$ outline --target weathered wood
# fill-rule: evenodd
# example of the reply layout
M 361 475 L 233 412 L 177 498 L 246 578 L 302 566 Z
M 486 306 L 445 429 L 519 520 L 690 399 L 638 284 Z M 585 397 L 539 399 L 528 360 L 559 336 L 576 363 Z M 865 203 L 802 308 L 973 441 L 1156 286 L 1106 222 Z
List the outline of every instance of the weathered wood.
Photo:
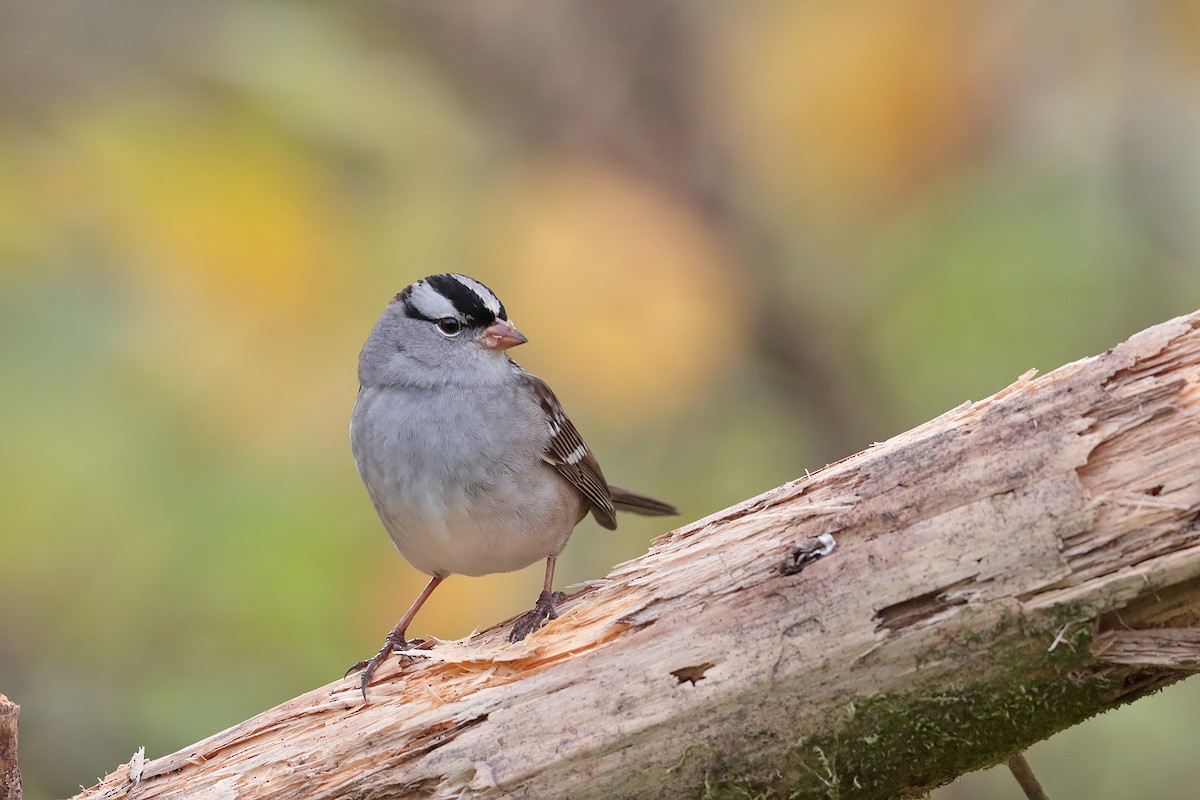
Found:
M 18 760 L 18 730 L 20 707 L 12 702 L 4 695 L 0 693 L 0 800 L 21 800 L 22 794 L 21 776 Z
M 364 706 L 353 679 L 335 681 L 197 744 L 145 764 L 136 798 L 331 798 L 422 797 L 621 798 L 721 796 L 886 797 L 925 790 L 972 769 L 1002 761 L 1033 741 L 1189 674 L 1200 624 L 1200 316 L 1199 312 L 1146 330 L 1109 352 L 1016 384 L 813 474 L 667 534 L 648 551 L 571 597 L 558 619 L 524 642 L 507 644 L 504 624 L 464 641 L 440 643 L 408 664 L 383 667 Z M 789 575 L 793 543 L 832 533 L 838 549 Z M 121 767 L 79 798 L 124 797 L 129 767 Z

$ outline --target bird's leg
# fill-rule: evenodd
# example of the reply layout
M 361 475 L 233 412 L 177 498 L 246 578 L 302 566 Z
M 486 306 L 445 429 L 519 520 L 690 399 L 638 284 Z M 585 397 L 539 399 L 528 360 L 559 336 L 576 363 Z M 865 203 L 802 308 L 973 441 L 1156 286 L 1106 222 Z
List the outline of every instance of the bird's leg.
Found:
M 537 600 L 533 609 L 520 617 L 515 624 L 510 634 L 510 641 L 514 642 L 522 640 L 531 633 L 541 627 L 546 620 L 556 619 L 558 615 L 555 609 L 556 600 L 562 598 L 552 591 L 553 578 L 556 560 L 555 555 L 547 558 L 544 587 Z
M 393 652 L 400 653 L 422 642 L 418 640 L 409 641 L 405 638 L 407 629 L 421 607 L 442 580 L 442 576 L 434 575 L 407 611 L 386 637 L 384 645 L 375 656 L 367 660 L 357 662 L 346 671 L 345 676 L 362 669 L 360 683 L 364 701 L 367 699 L 367 688 L 374 673 Z

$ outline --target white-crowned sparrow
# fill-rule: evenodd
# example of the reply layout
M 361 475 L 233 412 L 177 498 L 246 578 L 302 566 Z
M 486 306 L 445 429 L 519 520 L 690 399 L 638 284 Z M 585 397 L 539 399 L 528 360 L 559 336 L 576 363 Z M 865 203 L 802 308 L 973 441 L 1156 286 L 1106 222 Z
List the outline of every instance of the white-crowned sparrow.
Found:
M 353 665 L 346 674 L 362 669 L 363 696 L 374 672 L 392 653 L 412 648 L 405 631 L 434 588 L 451 573 L 473 576 L 516 570 L 546 559 L 545 584 L 533 610 L 519 618 L 509 637 L 516 642 L 556 616 L 552 584 L 555 561 L 576 525 L 589 511 L 603 528 L 616 528 L 615 510 L 651 515 L 677 514 L 671 505 L 607 484 L 598 463 L 546 383 L 521 369 L 507 354 L 508 349 L 528 341 L 508 319 L 504 306 L 490 289 L 464 274 L 439 274 L 420 279 L 400 292 L 388 305 L 361 350 L 359 369 L 360 388 L 352 415 L 350 437 L 357 468 L 379 516 L 402 556 L 432 579 L 390 633 L 376 656 Z

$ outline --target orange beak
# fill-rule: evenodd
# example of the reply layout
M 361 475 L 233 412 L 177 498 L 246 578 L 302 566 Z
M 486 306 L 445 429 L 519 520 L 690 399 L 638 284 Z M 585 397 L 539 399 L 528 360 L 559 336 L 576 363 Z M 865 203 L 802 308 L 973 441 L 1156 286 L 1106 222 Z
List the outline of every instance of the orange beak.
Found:
M 528 342 L 527 338 L 515 328 L 511 321 L 497 320 L 495 323 L 485 329 L 481 342 L 482 346 L 491 349 L 501 351 Z

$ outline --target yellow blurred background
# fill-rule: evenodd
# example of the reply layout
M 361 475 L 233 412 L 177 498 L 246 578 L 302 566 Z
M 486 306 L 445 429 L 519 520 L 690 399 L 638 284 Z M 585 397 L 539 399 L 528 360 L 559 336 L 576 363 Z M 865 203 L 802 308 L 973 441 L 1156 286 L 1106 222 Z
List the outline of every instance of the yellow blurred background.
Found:
M 493 287 L 530 341 L 515 356 L 554 386 L 614 481 L 675 501 L 690 520 L 772 487 L 1005 385 L 1031 366 L 1046 370 L 1105 349 L 1138 329 L 1200 307 L 1200 16 L 1191 2 L 674 2 L 365 2 L 16 0 L 0 5 L 0 688 L 23 706 L 22 755 L 27 798 L 64 797 L 125 761 L 140 744 L 157 758 L 330 679 L 373 651 L 424 580 L 394 552 L 357 478 L 346 438 L 359 347 L 390 295 L 428 272 L 464 271 Z M 1187 683 L 1035 746 L 1029 757 L 1054 798 L 1194 797 L 1195 686 Z M 450 580 L 424 609 L 411 633 L 455 638 L 527 608 L 541 586 L 538 565 L 518 574 Z M 596 577 L 643 550 L 663 521 L 627 518 L 615 534 L 584 522 L 559 564 L 559 586 Z M 1003 769 L 969 776 L 934 794 L 940 800 L 1018 796 Z

